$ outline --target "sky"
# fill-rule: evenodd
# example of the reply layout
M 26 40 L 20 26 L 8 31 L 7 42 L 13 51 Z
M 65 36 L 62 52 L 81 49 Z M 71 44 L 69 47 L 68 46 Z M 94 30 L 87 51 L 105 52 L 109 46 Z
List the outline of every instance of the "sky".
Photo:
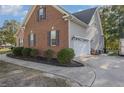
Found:
M 21 23 L 22 23 L 25 17 L 28 12 L 28 11 L 31 6 L 27 5 L 0 5 L 0 26 L 1 28 L 5 20 L 12 20 L 12 19 L 16 20 Z M 97 6 L 83 5 L 62 5 L 64 6 L 60 6 L 62 7 L 67 11 L 71 13 L 76 12 L 90 8 L 95 7 Z

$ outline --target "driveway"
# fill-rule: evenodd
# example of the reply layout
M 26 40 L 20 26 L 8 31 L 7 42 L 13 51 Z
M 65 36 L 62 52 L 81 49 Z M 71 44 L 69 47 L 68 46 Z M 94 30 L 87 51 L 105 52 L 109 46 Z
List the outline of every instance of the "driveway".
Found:
M 95 87 L 124 87 L 124 55 L 123 57 L 121 56 L 109 56 L 102 55 L 98 56 L 95 56 L 91 58 L 89 59 L 91 60 L 86 61 L 87 66 L 88 66 L 94 70 L 96 74 L 96 78 L 92 86 Z
M 102 87 L 124 87 L 124 57 L 116 56 L 108 56 L 102 55 L 98 56 L 94 56 L 82 58 L 82 61 L 85 65 L 85 67 L 64 67 L 52 66 L 44 64 L 31 62 L 27 61 L 18 60 L 18 59 L 9 58 L 2 54 L 1 59 L 7 62 L 19 65 L 26 67 L 31 68 L 42 71 L 49 72 L 49 73 L 58 75 L 66 77 L 68 79 L 75 81 L 82 86 Z

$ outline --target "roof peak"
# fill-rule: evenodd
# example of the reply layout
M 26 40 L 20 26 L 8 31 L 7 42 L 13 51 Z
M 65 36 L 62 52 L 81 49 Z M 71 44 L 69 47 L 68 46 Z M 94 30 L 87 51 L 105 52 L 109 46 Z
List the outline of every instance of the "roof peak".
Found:
M 92 17 L 94 14 L 97 8 L 98 7 L 93 7 L 95 8 L 90 8 L 82 11 L 76 12 L 71 15 L 73 15 L 79 19 L 80 20 L 86 23 L 87 24 L 89 24 L 91 19 L 92 19 Z
M 82 12 L 92 10 L 96 10 L 98 8 L 96 7 L 92 7 L 94 8 L 90 8 L 79 11 L 72 13 L 73 14 Z

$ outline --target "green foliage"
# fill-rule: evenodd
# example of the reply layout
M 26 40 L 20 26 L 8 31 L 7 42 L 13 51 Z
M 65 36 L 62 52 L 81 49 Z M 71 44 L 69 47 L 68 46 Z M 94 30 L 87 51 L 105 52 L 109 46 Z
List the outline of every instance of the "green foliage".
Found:
M 17 47 L 12 50 L 14 51 L 12 51 L 15 56 L 22 56 L 22 53 L 23 47 Z
M 118 56 L 119 55 L 119 51 L 117 50 L 113 50 L 109 51 L 108 55 L 111 56 Z
M 30 53 L 32 49 L 30 48 L 25 48 L 22 50 L 22 54 L 25 58 L 26 57 L 30 56 Z
M 38 50 L 36 49 L 32 49 L 30 53 L 30 56 L 35 57 L 37 56 L 38 52 Z
M 45 56 L 49 62 L 53 57 L 54 55 L 54 51 L 50 49 L 48 49 L 44 52 L 45 54 Z
M 12 51 L 8 48 L 0 48 L 0 54 L 4 54 Z
M 123 27 L 124 23 L 124 15 L 123 17 L 124 13 L 124 6 L 117 6 L 113 5 L 115 6 L 105 6 L 104 8 L 104 6 L 100 9 L 100 13 L 102 25 L 104 34 L 104 39 L 105 43 L 104 41 L 105 47 L 106 49 L 110 48 L 115 49 L 115 48 L 119 48 L 119 39 L 123 37 L 124 39 L 124 25 Z
M 13 51 L 15 47 L 14 47 L 9 48 Z
M 15 34 L 19 27 L 19 23 L 15 20 L 9 20 L 11 21 L 5 20 L 4 24 L 3 25 L 0 30 L 0 44 L 4 44 L 8 43 L 14 45 L 15 45 L 16 41 L 16 39 Z
M 74 51 L 72 48 L 65 48 L 61 50 L 60 50 L 57 55 L 57 57 L 58 61 L 62 64 L 65 64 L 70 63 L 74 56 L 75 56 Z

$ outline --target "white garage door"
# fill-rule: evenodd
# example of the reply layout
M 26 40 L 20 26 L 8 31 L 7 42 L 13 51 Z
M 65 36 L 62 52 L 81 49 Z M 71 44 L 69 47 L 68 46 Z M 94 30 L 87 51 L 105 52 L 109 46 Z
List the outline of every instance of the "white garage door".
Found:
M 77 56 L 81 56 L 90 54 L 90 49 L 88 41 L 74 40 L 74 48 L 76 58 Z

